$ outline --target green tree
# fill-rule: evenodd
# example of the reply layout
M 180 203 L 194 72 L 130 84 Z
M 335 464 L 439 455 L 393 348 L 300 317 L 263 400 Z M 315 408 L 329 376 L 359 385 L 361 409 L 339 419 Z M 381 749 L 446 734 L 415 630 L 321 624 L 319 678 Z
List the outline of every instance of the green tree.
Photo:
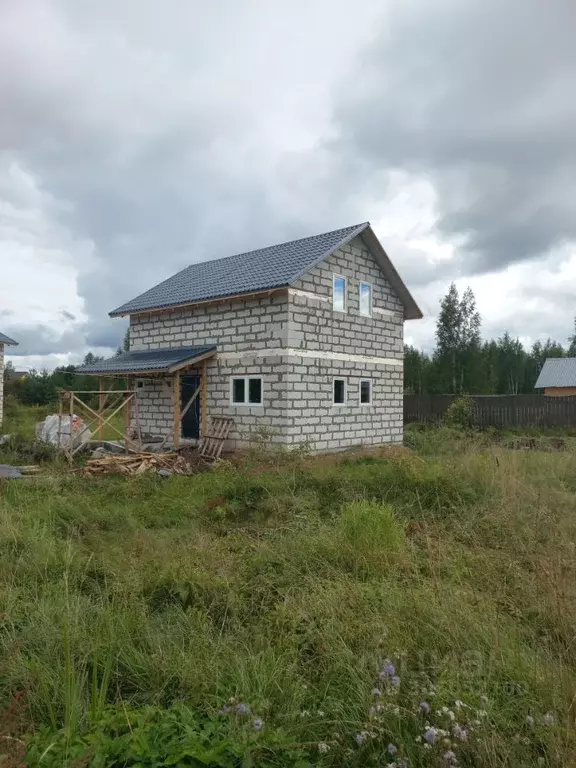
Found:
M 567 351 L 567 355 L 571 357 L 576 357 L 576 316 L 574 322 L 573 334 L 568 337 L 569 346 Z

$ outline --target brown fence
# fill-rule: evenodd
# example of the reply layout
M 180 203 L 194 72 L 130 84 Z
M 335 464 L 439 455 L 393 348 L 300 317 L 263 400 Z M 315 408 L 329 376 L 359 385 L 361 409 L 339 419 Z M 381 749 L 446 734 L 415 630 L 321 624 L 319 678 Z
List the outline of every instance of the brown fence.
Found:
M 497 396 L 476 396 L 472 398 L 474 403 L 473 422 L 477 427 L 576 427 L 576 397 L 546 397 L 542 395 L 521 395 Z M 450 395 L 404 395 L 404 423 L 421 422 L 438 423 L 442 420 L 447 409 L 455 398 Z

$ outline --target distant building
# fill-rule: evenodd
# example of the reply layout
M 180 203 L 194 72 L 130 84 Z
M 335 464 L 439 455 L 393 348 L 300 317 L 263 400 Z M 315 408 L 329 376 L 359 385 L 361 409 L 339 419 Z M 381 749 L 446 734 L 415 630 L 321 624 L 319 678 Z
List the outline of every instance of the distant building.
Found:
M 538 389 L 544 389 L 544 394 L 548 396 L 576 396 L 576 358 L 547 358 L 534 387 Z
M 3 408 L 4 386 L 4 347 L 6 346 L 17 345 L 17 342 L 0 332 L 0 424 L 2 423 L 3 417 Z

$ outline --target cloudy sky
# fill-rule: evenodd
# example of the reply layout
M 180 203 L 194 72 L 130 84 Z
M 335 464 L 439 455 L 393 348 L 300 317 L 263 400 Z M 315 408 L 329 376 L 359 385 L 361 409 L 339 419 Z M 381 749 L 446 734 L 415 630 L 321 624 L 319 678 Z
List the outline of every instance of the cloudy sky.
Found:
M 48 367 L 80 360 L 88 349 L 104 354 L 117 346 L 124 332 L 123 320 L 109 320 L 106 312 L 190 263 L 370 220 L 427 318 L 406 324 L 406 340 L 428 349 L 432 344 L 438 302 L 451 280 L 475 290 L 487 337 L 508 330 L 527 343 L 550 336 L 564 342 L 572 329 L 576 292 L 576 2 L 570 0 L 342 0 L 163 0 L 0 0 L 0 330 L 21 341 L 12 359 L 17 367 Z

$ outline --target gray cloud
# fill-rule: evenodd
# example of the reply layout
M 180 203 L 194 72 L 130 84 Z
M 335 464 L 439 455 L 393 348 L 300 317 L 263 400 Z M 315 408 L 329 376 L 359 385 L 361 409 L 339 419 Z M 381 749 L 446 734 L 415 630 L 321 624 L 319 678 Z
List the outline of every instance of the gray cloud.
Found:
M 447 0 L 429 5 L 404 4 L 392 17 L 390 24 L 360 61 L 336 109 L 340 135 L 335 147 L 372 169 L 401 168 L 429 178 L 436 190 L 440 233 L 459 244 L 460 264 L 454 266 L 469 274 L 486 272 L 546 253 L 551 247 L 576 238 L 576 222 L 572 203 L 576 194 L 576 102 L 571 96 L 576 90 L 576 48 L 572 39 L 576 21 L 576 6 L 569 0 L 542 3 L 538 0 Z
M 350 8 L 322 0 L 282 7 L 257 0 L 240 4 L 217 0 L 199 12 L 193 4 L 171 0 L 164 4 L 105 0 L 91 5 L 70 0 L 32 0 L 28 3 L 8 2 L 0 12 L 0 148 L 36 175 L 49 200 L 42 211 L 56 226 L 46 227 L 48 247 L 66 252 L 73 262 L 87 321 L 64 307 L 58 316 L 72 325 L 57 333 L 46 325 L 28 326 L 23 318 L 9 317 L 22 356 L 66 351 L 80 356 L 88 346 L 114 349 L 122 340 L 124 325 L 108 319 L 106 312 L 188 264 L 384 215 L 391 172 L 398 169 L 431 182 L 436 195 L 437 221 L 430 234 L 458 245 L 455 260 L 432 261 L 421 248 L 394 239 L 384 244 L 423 307 L 432 312 L 451 278 L 496 270 L 515 262 L 543 259 L 552 247 L 576 238 L 576 220 L 570 207 L 576 193 L 576 104 L 571 97 L 576 85 L 576 52 L 571 40 L 576 16 L 572 0 L 503 0 L 459 0 L 392 2 L 384 10 L 378 0 L 360 0 L 354 15 L 364 23 L 351 25 Z M 28 243 L 29 231 L 18 223 L 16 236 Z

